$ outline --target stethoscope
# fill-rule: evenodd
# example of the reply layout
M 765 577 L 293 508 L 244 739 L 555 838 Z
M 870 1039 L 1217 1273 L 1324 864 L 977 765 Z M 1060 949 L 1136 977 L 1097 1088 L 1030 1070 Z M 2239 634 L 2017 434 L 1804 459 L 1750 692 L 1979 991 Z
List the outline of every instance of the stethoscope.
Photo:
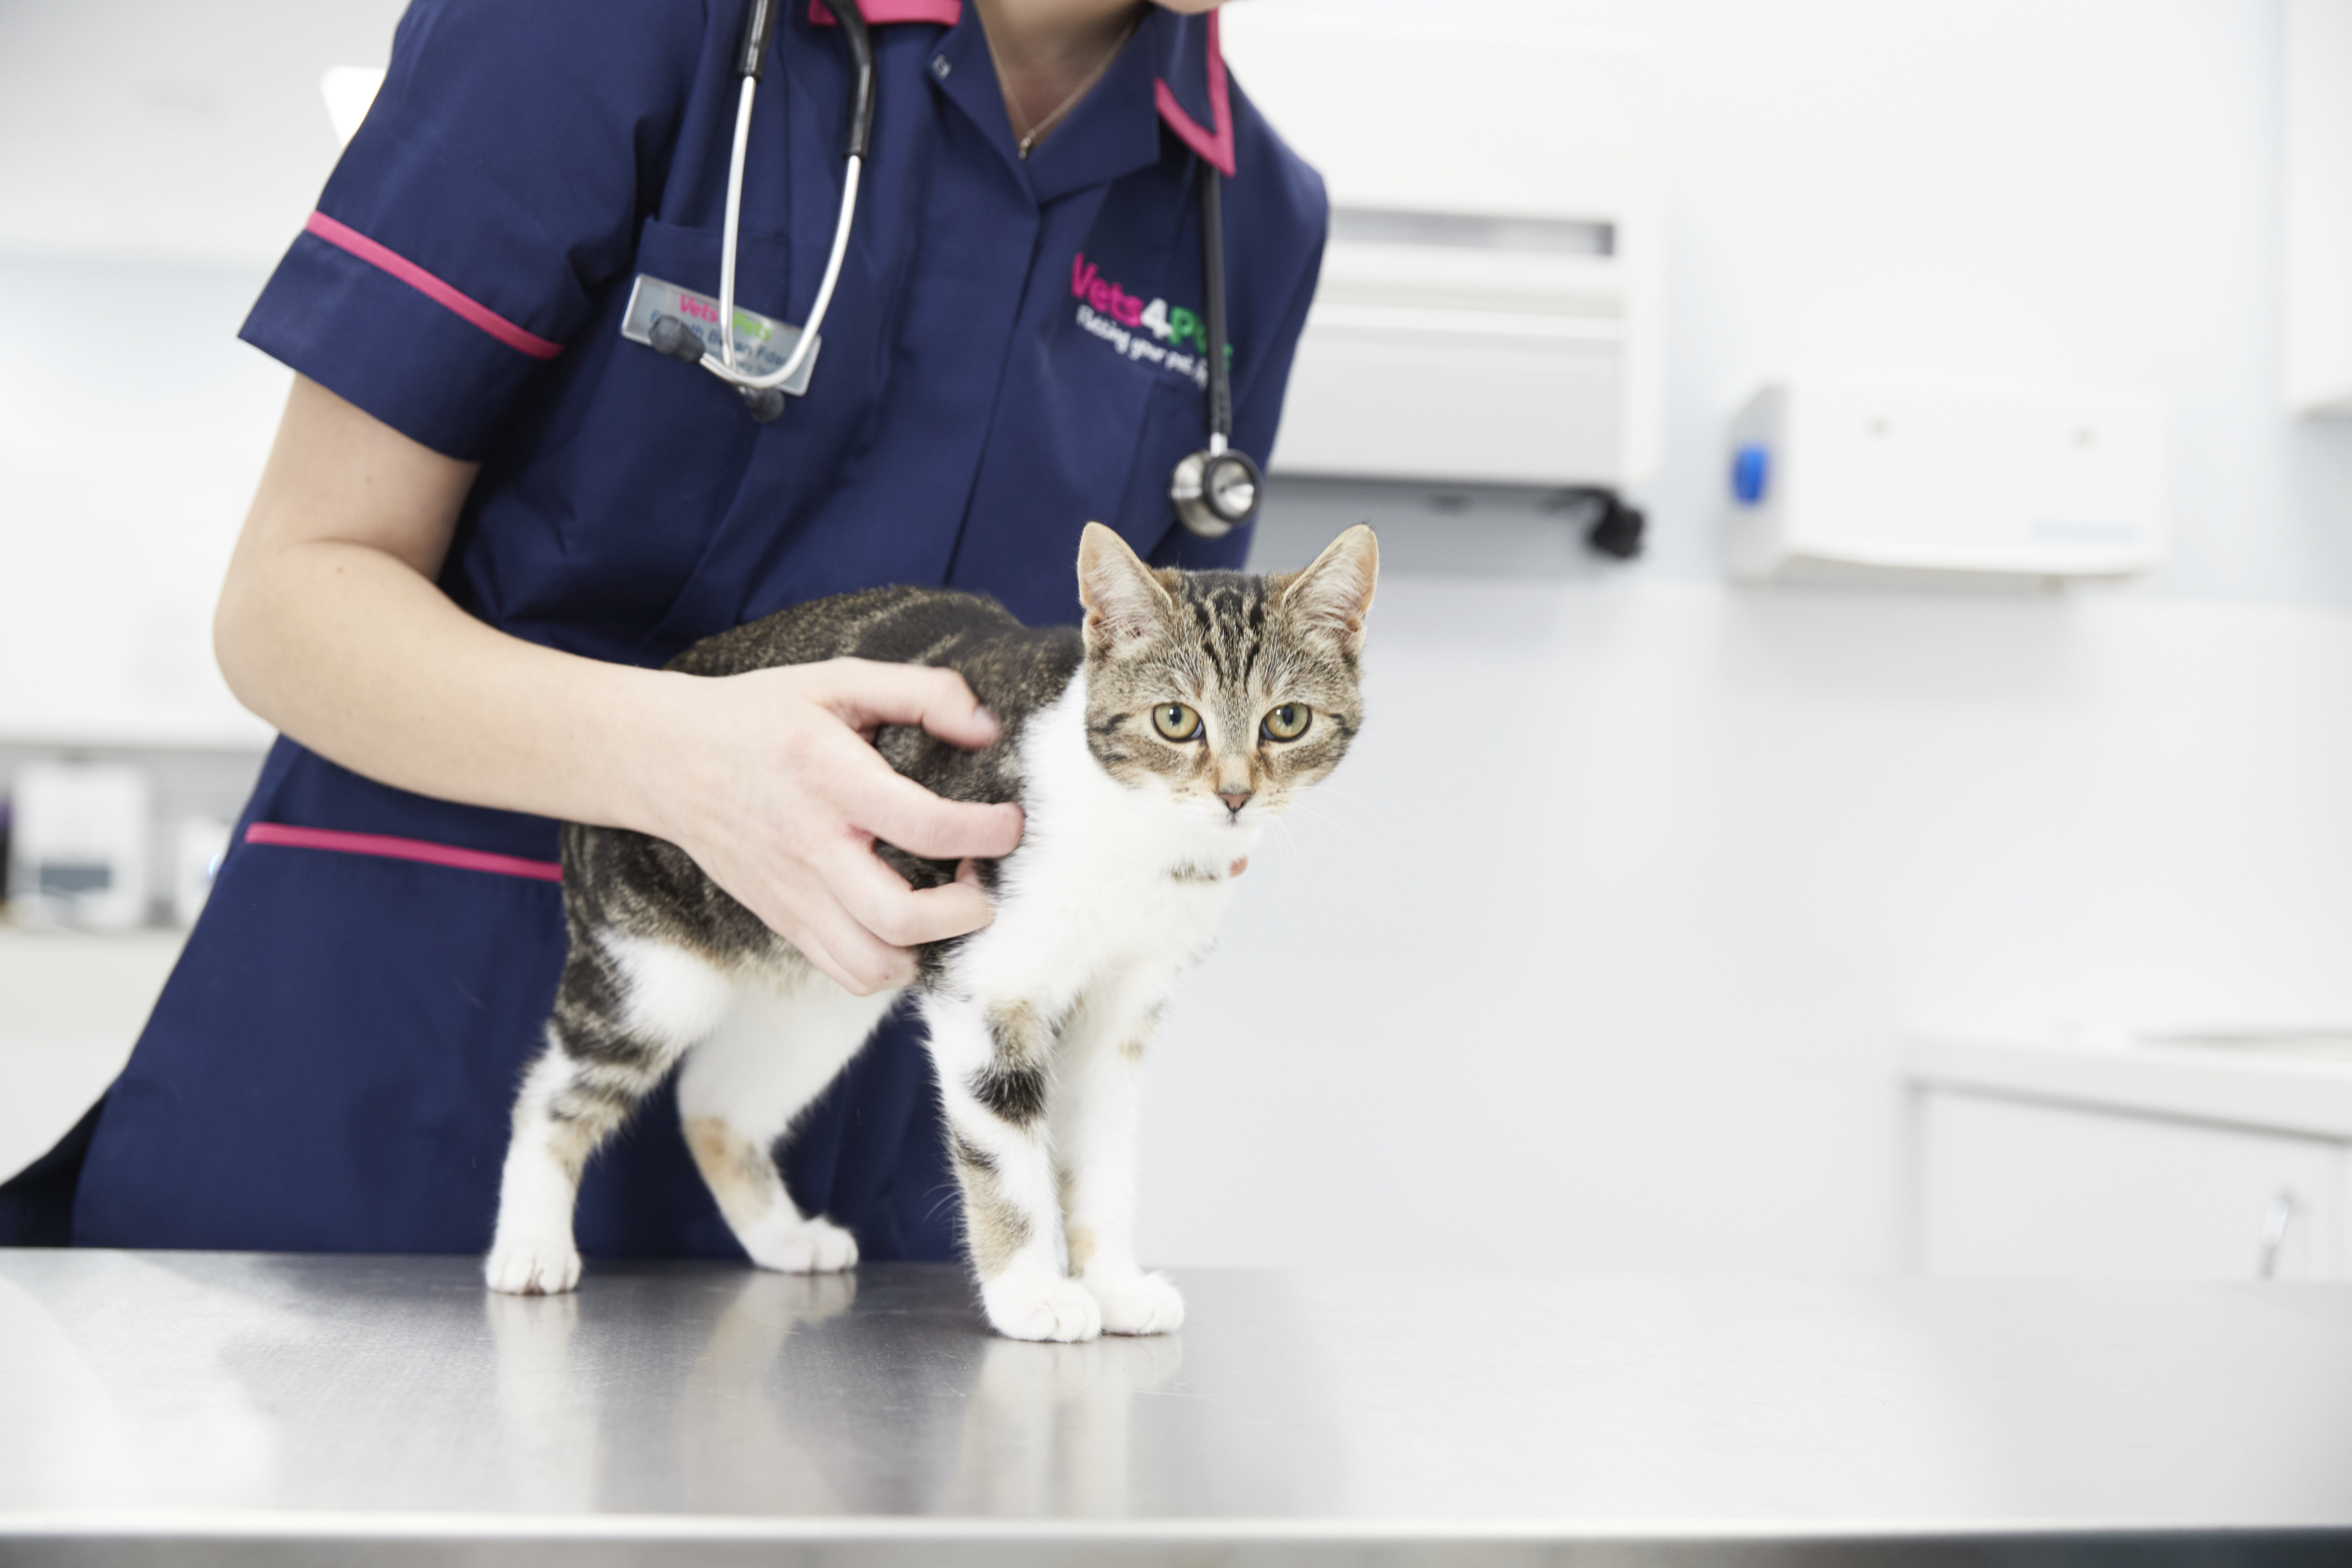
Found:
M 844 190 L 828 259 L 809 317 L 782 364 L 761 374 L 738 365 L 733 329 L 740 197 L 754 99 L 781 0 L 747 0 L 743 39 L 736 68 L 740 85 L 727 189 L 716 353 L 676 316 L 656 315 L 646 340 L 658 351 L 700 366 L 738 389 L 755 421 L 765 424 L 782 414 L 785 390 L 803 371 L 817 343 L 845 256 L 870 138 L 874 107 L 874 57 L 870 37 L 857 0 L 827 0 L 853 60 L 855 78 L 849 110 Z M 1180 519 L 1193 534 L 1220 537 L 1254 517 L 1263 487 L 1262 473 L 1251 457 L 1231 446 L 1232 412 L 1229 370 L 1225 361 L 1226 308 L 1220 173 L 1204 157 L 1199 173 L 1204 278 L 1208 416 L 1207 446 L 1178 463 L 1169 492 Z

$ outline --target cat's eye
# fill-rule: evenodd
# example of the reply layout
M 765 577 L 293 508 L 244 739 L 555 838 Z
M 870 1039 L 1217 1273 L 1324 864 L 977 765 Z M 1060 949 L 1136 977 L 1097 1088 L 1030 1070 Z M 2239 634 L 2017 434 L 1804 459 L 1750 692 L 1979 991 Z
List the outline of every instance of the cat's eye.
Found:
M 1307 731 L 1312 717 L 1311 708 L 1300 704 L 1284 704 L 1271 710 L 1261 722 L 1264 732 L 1270 740 L 1289 741 L 1297 739 Z
M 1155 727 L 1162 737 L 1171 741 L 1189 741 L 1199 737 L 1202 730 L 1202 722 L 1197 712 L 1189 706 L 1179 703 L 1159 705 L 1153 711 Z

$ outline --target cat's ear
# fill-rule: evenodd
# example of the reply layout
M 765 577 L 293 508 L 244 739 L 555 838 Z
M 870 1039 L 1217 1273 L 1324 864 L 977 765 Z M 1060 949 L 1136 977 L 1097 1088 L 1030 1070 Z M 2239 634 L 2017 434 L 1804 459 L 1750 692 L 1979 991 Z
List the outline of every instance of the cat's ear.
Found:
M 1281 581 L 1281 602 L 1296 624 L 1309 633 L 1329 636 L 1350 657 L 1360 653 L 1365 638 L 1365 622 L 1373 600 L 1378 570 L 1378 547 L 1372 529 L 1360 524 L 1343 532 L 1308 567 Z
M 1117 532 L 1098 523 L 1089 521 L 1083 533 L 1078 559 L 1079 594 L 1086 609 L 1085 632 L 1089 651 L 1108 654 L 1134 641 L 1163 635 L 1174 611 L 1173 601 L 1146 565 Z

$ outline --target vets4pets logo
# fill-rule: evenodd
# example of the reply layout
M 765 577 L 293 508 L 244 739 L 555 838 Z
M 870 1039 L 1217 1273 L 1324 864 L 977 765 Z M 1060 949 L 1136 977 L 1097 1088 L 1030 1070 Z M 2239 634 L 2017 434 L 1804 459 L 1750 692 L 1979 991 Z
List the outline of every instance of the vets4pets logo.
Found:
M 1164 299 L 1156 298 L 1148 302 L 1102 276 L 1099 268 L 1080 251 L 1074 259 L 1071 284 L 1078 326 L 1131 361 L 1153 364 L 1190 377 L 1199 388 L 1207 383 L 1205 325 L 1192 309 L 1170 307 Z M 1229 369 L 1233 346 L 1224 346 Z

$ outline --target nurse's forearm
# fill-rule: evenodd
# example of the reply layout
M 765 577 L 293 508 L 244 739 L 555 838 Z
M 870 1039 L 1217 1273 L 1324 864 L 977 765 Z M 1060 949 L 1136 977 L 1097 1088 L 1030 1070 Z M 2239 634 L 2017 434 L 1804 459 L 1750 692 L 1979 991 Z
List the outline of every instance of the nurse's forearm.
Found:
M 495 631 L 457 608 L 434 583 L 476 468 L 425 449 L 313 383 L 299 381 L 225 584 L 215 624 L 215 649 L 231 688 L 248 707 L 312 749 L 368 777 L 424 794 L 578 820 L 644 828 L 655 818 L 645 770 L 632 762 L 663 737 L 664 694 L 688 678 L 601 664 L 536 646 Z
M 299 380 L 225 584 L 215 629 L 220 665 L 239 699 L 310 748 L 362 775 L 419 794 L 651 832 L 683 847 L 717 883 L 846 987 L 867 993 L 911 980 L 914 946 L 983 926 L 991 912 L 975 879 L 915 893 L 871 852 L 877 836 L 928 859 L 1007 855 L 1022 837 L 1019 808 L 946 801 L 892 771 L 866 739 L 879 724 L 918 726 L 958 746 L 987 745 L 997 727 L 953 671 L 841 660 L 706 679 L 596 662 L 530 644 L 459 611 L 435 584 L 475 470 L 429 451 L 312 383 Z
M 232 573 L 222 599 L 215 640 L 224 673 L 241 702 L 312 750 L 372 779 L 421 794 L 562 818 L 652 831 L 659 816 L 642 760 L 664 745 L 678 745 L 675 691 L 691 678 L 606 664 L 539 647 L 491 629 L 460 610 L 415 569 L 374 546 L 322 538 L 287 545 Z

